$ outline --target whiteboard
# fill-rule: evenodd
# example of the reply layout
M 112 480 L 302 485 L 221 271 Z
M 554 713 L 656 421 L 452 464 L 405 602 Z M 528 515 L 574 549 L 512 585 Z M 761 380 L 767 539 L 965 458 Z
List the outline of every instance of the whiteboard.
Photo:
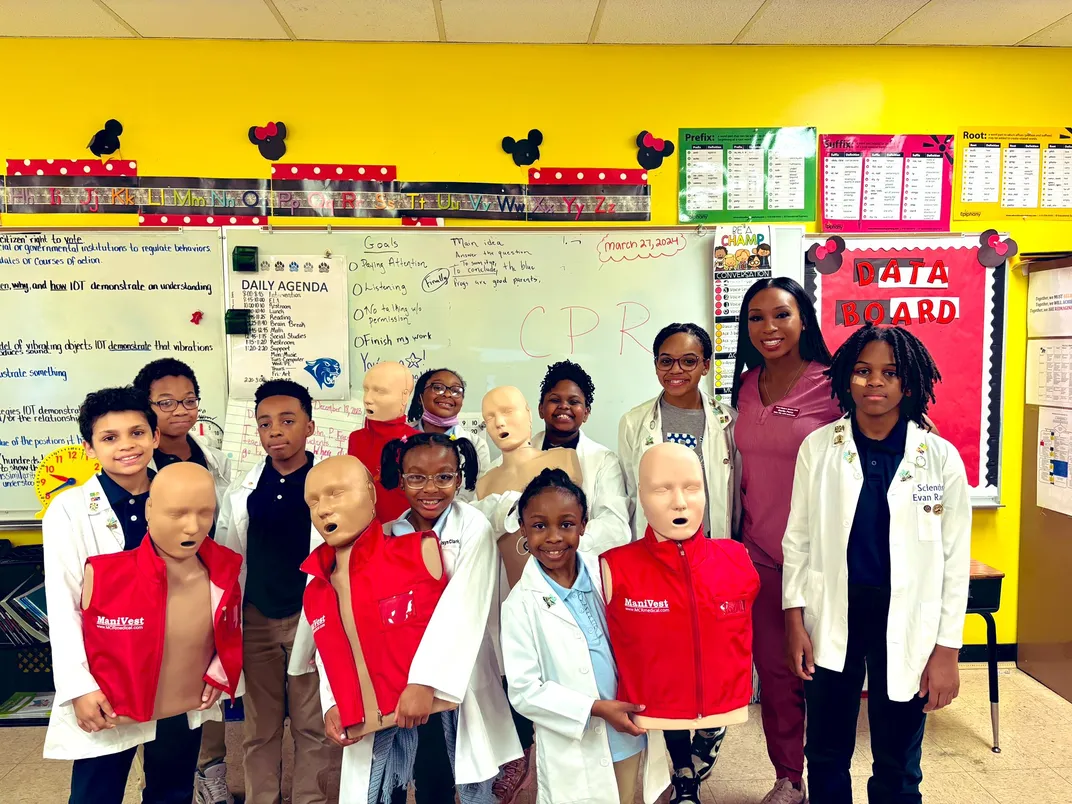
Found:
M 168 355 L 187 362 L 196 372 L 202 393 L 200 432 L 217 441 L 222 438 L 225 409 L 225 364 L 223 324 L 223 266 L 220 232 L 211 230 L 176 232 L 86 231 L 82 230 L 26 232 L 0 230 L 0 424 L 0 522 L 31 522 L 40 507 L 32 483 L 39 459 L 61 445 L 79 443 L 77 412 L 87 393 L 104 387 L 130 384 L 143 364 Z
M 529 401 L 536 430 L 543 428 L 536 415 L 540 383 L 549 364 L 567 358 L 578 362 L 593 378 L 596 388 L 593 410 L 584 432 L 615 450 L 618 422 L 623 412 L 659 393 L 650 351 L 655 334 L 667 323 L 693 321 L 712 329 L 712 267 L 713 230 L 679 229 L 617 229 L 600 231 L 559 229 L 390 229 L 338 231 L 227 230 L 227 255 L 238 245 L 258 247 L 260 253 L 329 254 L 345 258 L 349 271 L 351 389 L 359 399 L 364 371 L 384 359 L 402 361 L 417 375 L 430 368 L 448 367 L 461 373 L 468 385 L 464 409 L 478 414 L 483 393 L 499 385 L 515 385 L 523 391 Z M 802 277 L 802 227 L 775 227 L 772 260 L 775 273 Z

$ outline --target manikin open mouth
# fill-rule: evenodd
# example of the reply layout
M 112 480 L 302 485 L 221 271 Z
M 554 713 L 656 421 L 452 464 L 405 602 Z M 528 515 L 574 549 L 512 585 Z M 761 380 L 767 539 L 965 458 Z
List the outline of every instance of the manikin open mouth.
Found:
M 336 531 L 338 527 L 338 523 L 330 523 L 325 526 L 325 531 L 328 533 L 332 533 Z
M 193 540 L 185 540 L 180 543 L 180 546 L 188 548 L 195 546 L 196 542 Z
M 675 526 L 683 526 L 688 524 L 688 519 L 684 517 L 675 517 L 672 521 Z
M 507 438 L 510 434 L 509 432 L 503 432 L 499 434 L 499 439 L 503 439 Z

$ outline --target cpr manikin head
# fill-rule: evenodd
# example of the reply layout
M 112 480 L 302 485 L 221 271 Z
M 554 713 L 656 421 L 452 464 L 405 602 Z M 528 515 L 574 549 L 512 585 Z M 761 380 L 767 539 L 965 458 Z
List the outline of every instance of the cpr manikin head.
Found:
M 357 539 L 375 517 L 375 488 L 368 472 L 360 460 L 352 456 L 345 455 L 328 458 L 312 467 L 307 474 L 305 486 L 305 499 L 309 508 L 313 525 L 328 544 L 336 548 L 344 547 Z
M 375 421 L 390 421 L 403 416 L 413 389 L 414 382 L 410 371 L 399 362 L 383 362 L 375 365 L 365 373 L 363 384 L 363 403 L 367 417 Z
M 531 413 L 527 402 L 521 391 L 515 387 L 502 386 L 493 389 L 484 396 L 482 402 L 482 414 L 489 435 L 497 447 L 503 452 L 512 452 L 531 440 Z
M 213 526 L 216 504 L 214 479 L 207 469 L 193 462 L 178 462 L 165 467 L 157 474 L 150 487 L 150 494 L 145 506 L 145 516 L 152 541 L 159 554 L 176 560 L 184 560 L 194 557 Z
M 692 449 L 676 443 L 661 443 L 648 448 L 639 464 L 638 495 L 646 518 L 658 538 L 682 541 L 692 537 L 701 528 L 706 504 L 703 471 L 698 457 Z

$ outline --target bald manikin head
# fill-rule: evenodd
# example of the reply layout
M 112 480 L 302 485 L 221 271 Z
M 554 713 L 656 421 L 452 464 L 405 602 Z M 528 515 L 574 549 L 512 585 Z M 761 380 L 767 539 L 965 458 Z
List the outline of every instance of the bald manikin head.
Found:
M 638 496 L 648 522 L 658 538 L 682 541 L 694 536 L 702 526 L 706 502 L 703 472 L 699 459 L 692 449 L 676 443 L 660 443 L 649 448 L 641 458 L 638 475 Z
M 363 403 L 367 418 L 376 421 L 390 421 L 404 415 L 414 384 L 413 378 L 409 370 L 399 362 L 383 362 L 375 365 L 366 372 L 363 381 Z
M 531 414 L 527 401 L 520 390 L 511 386 L 500 386 L 486 393 L 482 401 L 482 414 L 489 435 L 497 447 L 503 452 L 510 452 L 519 448 L 531 439 Z
M 165 467 L 156 475 L 151 485 L 149 497 L 146 503 L 145 514 L 150 536 L 159 553 L 177 560 L 193 558 L 212 528 L 216 507 L 215 484 L 211 473 L 200 465 L 189 462 L 178 462 Z
M 305 485 L 305 500 L 309 507 L 313 525 L 328 544 L 336 548 L 346 546 L 358 538 L 375 517 L 375 488 L 370 475 L 362 463 L 355 457 L 346 455 L 328 458 L 314 466 L 308 472 Z

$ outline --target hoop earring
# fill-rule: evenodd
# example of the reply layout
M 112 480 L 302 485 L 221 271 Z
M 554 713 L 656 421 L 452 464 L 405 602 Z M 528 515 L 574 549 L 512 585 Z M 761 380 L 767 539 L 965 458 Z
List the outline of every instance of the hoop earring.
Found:
M 526 536 L 521 536 L 518 540 L 515 547 L 517 554 L 521 556 L 529 555 L 528 541 Z

